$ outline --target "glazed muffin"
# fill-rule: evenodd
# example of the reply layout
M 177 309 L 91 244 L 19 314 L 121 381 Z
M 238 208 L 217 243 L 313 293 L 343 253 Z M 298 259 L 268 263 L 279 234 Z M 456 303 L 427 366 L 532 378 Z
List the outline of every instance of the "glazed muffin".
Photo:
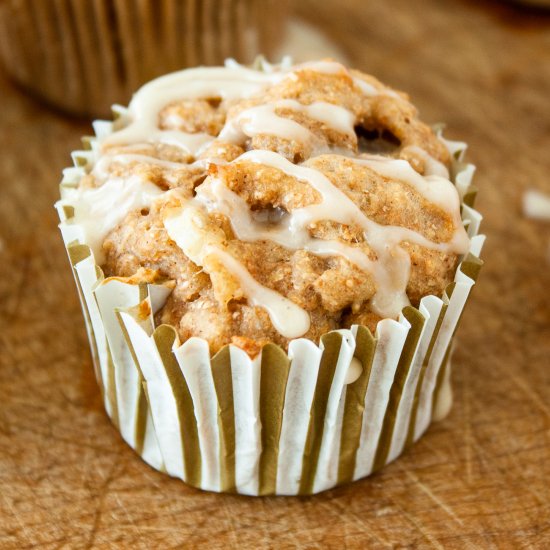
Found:
M 183 342 L 194 335 L 208 340 L 212 354 L 231 342 L 248 350 L 259 350 L 267 340 L 287 348 L 290 339 L 304 337 L 314 341 L 330 330 L 363 323 L 373 331 L 381 318 L 396 318 L 406 305 L 417 306 L 424 295 L 440 295 L 453 279 L 459 256 L 468 250 L 469 242 L 461 220 L 459 195 L 449 179 L 450 155 L 442 140 L 422 121 L 406 96 L 385 86 L 372 77 L 328 61 L 275 70 L 260 78 L 253 69 L 201 69 L 169 76 L 148 85 L 135 96 L 129 112 L 117 121 L 120 129 L 102 142 L 93 169 L 80 183 L 81 201 L 90 203 L 94 221 L 103 227 L 94 251 L 107 277 L 127 277 L 135 280 L 164 281 L 174 287 L 166 305 L 157 313 L 157 322 L 175 326 Z M 105 212 L 93 210 L 96 197 L 104 192 L 111 203 Z M 183 100 L 188 85 L 195 97 Z
M 107 409 L 125 438 L 148 462 L 201 488 L 257 494 L 309 494 L 365 475 L 393 459 L 424 432 L 432 418 L 443 416 L 450 406 L 448 359 L 452 336 L 479 267 L 479 215 L 470 207 L 472 166 L 461 163 L 464 144 L 448 141 L 421 120 L 406 94 L 389 88 L 371 76 L 329 60 L 293 65 L 287 60 L 279 66 L 261 62 L 251 69 L 229 61 L 225 67 L 183 70 L 152 81 L 135 94 L 128 108 L 117 107 L 115 123 L 96 122 L 90 151 L 74 153 L 78 168 L 67 170 L 62 188 L 61 226 L 78 283 Z M 146 430 L 144 409 L 151 417 Z

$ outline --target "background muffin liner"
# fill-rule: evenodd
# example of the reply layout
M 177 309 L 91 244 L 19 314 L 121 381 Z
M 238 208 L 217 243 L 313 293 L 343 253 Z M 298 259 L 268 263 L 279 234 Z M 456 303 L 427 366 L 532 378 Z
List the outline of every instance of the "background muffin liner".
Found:
M 0 56 L 9 74 L 20 84 L 57 107 L 81 115 L 106 116 L 112 103 L 128 101 L 135 90 L 154 77 L 186 67 L 221 64 L 226 57 L 234 57 L 248 63 L 260 52 L 269 54 L 283 31 L 287 0 L 106 0 L 1 0 L 0 5 Z
M 275 344 L 268 344 L 254 360 L 233 344 L 225 347 L 210 359 L 207 341 L 195 337 L 181 344 L 174 328 L 168 325 L 154 326 L 153 316 L 171 292 L 165 286 L 152 284 L 129 284 L 116 278 L 105 278 L 83 238 L 82 228 L 74 221 L 70 195 L 91 163 L 98 147 L 96 137 L 83 140 L 90 150 L 73 152 L 74 167 L 65 170 L 61 186 L 62 199 L 57 205 L 61 220 L 60 226 L 78 287 L 92 350 L 95 372 L 108 414 L 126 442 L 154 468 L 204 490 L 259 495 L 301 495 L 314 493 L 369 475 L 397 457 L 424 433 L 432 420 L 444 416 L 450 407 L 449 360 L 453 336 L 482 263 L 478 258 L 484 239 L 478 232 L 481 216 L 472 207 L 475 191 L 471 183 L 474 167 L 461 161 L 465 143 L 446 142 L 454 157 L 451 175 L 462 199 L 462 216 L 471 239 L 471 249 L 457 269 L 455 279 L 441 298 L 432 295 L 423 298 L 418 309 L 406 307 L 397 321 L 388 319 L 379 322 L 374 336 L 363 326 L 326 333 L 318 345 L 304 338 L 291 341 L 288 354 Z M 98 139 L 113 131 L 112 123 L 101 121 L 93 124 Z M 346 376 L 351 363 L 361 367 L 359 377 L 346 385 Z

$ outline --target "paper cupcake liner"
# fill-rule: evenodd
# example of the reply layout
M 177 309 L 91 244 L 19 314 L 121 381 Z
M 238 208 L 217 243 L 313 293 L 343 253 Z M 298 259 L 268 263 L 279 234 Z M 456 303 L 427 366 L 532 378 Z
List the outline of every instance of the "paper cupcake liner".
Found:
M 379 322 L 374 336 L 363 325 L 325 333 L 318 345 L 306 339 L 292 340 L 287 353 L 274 344 L 268 344 L 254 360 L 234 345 L 228 345 L 211 358 L 207 341 L 194 337 L 181 344 L 173 326 L 154 326 L 154 313 L 161 308 L 170 291 L 164 286 L 152 284 L 129 284 L 115 278 L 106 279 L 83 239 L 83 229 L 74 222 L 70 196 L 94 157 L 98 144 L 96 138 L 83 140 L 90 150 L 73 152 L 75 167 L 66 169 L 61 186 L 62 199 L 57 205 L 61 220 L 60 227 L 73 270 L 84 313 L 97 378 L 107 412 L 125 440 L 150 466 L 204 490 L 259 495 L 309 495 L 371 474 L 396 458 L 425 432 L 432 419 L 443 416 L 450 407 L 449 362 L 453 337 L 464 307 L 482 264 L 478 258 L 485 238 L 478 233 L 481 216 L 472 206 L 476 189 L 470 184 L 475 167 L 460 160 L 466 145 L 456 142 L 446 142 L 454 156 L 452 176 L 462 199 L 462 216 L 471 239 L 471 249 L 458 267 L 455 278 L 442 297 L 428 296 L 422 299 L 418 309 L 407 306 L 397 320 L 386 319 Z M 97 138 L 103 138 L 114 130 L 111 122 L 97 121 L 94 125 Z M 361 365 L 358 378 L 347 384 L 348 371 L 356 366 Z
M 260 51 L 269 54 L 282 30 L 287 9 L 287 0 L 142 0 L 3 0 L 0 4 L 0 56 L 7 70 L 16 81 L 38 96 L 60 108 L 80 115 L 105 116 L 111 104 L 127 102 L 135 90 L 156 76 L 187 67 L 222 64 L 225 58 L 233 57 L 244 63 L 251 62 Z

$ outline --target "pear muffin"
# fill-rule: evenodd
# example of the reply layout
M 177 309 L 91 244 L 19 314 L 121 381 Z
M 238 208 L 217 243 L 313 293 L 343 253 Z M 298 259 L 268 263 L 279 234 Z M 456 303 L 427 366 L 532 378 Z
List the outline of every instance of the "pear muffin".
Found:
M 114 107 L 115 121 L 97 121 L 86 150 L 73 152 L 74 167 L 65 169 L 58 206 L 61 228 L 82 303 L 97 378 L 106 410 L 126 442 L 152 467 L 204 490 L 251 495 L 309 495 L 367 476 L 396 458 L 425 432 L 431 421 L 443 418 L 451 407 L 450 362 L 453 335 L 481 266 L 478 257 L 485 237 L 477 234 L 482 216 L 473 209 L 472 165 L 462 162 L 465 143 L 448 141 L 421 120 L 407 95 L 330 59 L 294 65 L 289 58 L 275 66 L 260 58 L 251 68 L 230 60 L 222 67 L 187 69 L 155 79 L 137 91 L 128 107 Z
M 174 326 L 183 342 L 194 336 L 207 340 L 212 354 L 231 342 L 254 357 L 267 341 L 287 349 L 291 340 L 304 337 L 318 343 L 320 336 L 334 329 L 364 325 L 374 332 L 380 319 L 396 319 L 406 305 L 418 306 L 424 295 L 440 295 L 454 278 L 459 259 L 467 252 L 470 243 L 461 219 L 459 194 L 450 179 L 451 155 L 444 141 L 422 120 L 406 94 L 389 88 L 373 77 L 328 59 L 299 65 L 270 66 L 262 72 L 232 64 L 222 68 L 191 69 L 156 79 L 137 92 L 128 109 L 121 109 L 112 133 L 100 140 L 87 174 L 79 182 L 74 218 L 85 228 L 88 243 L 107 277 L 164 284 L 171 292 L 154 321 Z

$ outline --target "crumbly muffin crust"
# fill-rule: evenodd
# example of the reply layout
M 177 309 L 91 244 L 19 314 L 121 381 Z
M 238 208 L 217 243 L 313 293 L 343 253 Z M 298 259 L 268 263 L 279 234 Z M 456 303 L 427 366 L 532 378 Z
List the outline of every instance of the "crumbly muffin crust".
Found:
M 381 317 L 395 316 L 408 301 L 415 307 L 426 294 L 440 295 L 453 278 L 459 255 L 466 252 L 468 241 L 460 220 L 458 195 L 448 180 L 450 153 L 431 128 L 421 121 L 406 95 L 389 89 L 374 78 L 327 60 L 274 72 L 273 80 L 240 97 L 212 94 L 169 101 L 156 110 L 154 124 L 166 139 L 148 139 L 140 132 L 129 133 L 134 119 L 122 120 L 114 139 L 104 139 L 97 163 L 80 184 L 81 189 L 97 189 L 110 180 L 147 182 L 162 191 L 153 201 L 137 203 L 104 235 L 100 254 L 106 277 L 128 277 L 130 281 L 149 280 L 173 285 L 173 290 L 155 320 L 175 326 L 183 342 L 193 335 L 208 340 L 212 354 L 230 342 L 254 355 L 267 340 L 286 348 L 290 340 L 299 335 L 317 342 L 323 333 L 361 323 L 373 330 Z M 260 288 L 282 297 L 291 318 L 298 309 L 308 317 L 307 330 L 297 335 L 282 329 L 268 306 L 255 299 Z M 174 143 L 184 135 L 202 142 L 193 150 Z

